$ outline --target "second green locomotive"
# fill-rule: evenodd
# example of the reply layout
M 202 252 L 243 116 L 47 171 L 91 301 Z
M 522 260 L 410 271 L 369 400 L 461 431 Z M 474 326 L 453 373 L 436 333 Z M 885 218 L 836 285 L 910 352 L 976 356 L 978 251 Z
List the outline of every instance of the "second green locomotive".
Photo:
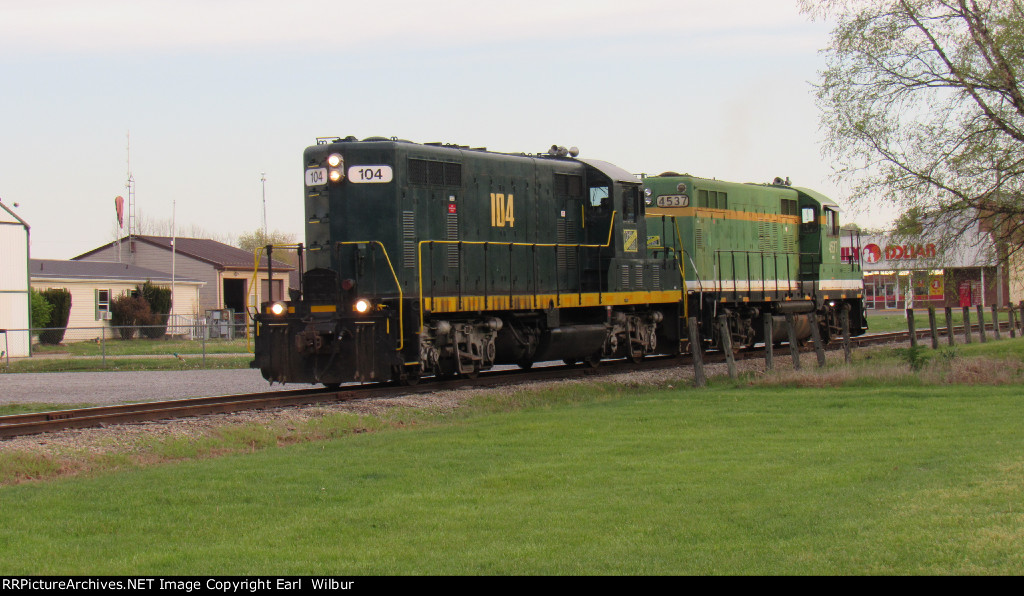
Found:
M 596 364 L 603 358 L 639 358 L 652 353 L 677 353 L 688 340 L 686 318 L 699 318 L 706 341 L 718 342 L 713 319 L 723 313 L 740 344 L 763 340 L 756 334 L 761 317 L 789 312 L 814 313 L 827 333 L 834 325 L 834 314 L 849 306 L 854 335 L 864 329 L 859 267 L 838 262 L 831 232 L 838 229 L 835 205 L 813 191 L 770 185 L 732 185 L 685 176 L 639 178 L 607 162 L 579 158 L 559 146 L 544 154 L 505 154 L 455 145 L 419 144 L 393 139 L 324 139 L 305 151 L 306 272 L 288 300 L 264 304 L 258 314 L 255 364 L 269 381 L 335 384 L 352 381 L 414 380 L 427 375 L 470 375 L 504 362 L 525 367 L 545 359 Z

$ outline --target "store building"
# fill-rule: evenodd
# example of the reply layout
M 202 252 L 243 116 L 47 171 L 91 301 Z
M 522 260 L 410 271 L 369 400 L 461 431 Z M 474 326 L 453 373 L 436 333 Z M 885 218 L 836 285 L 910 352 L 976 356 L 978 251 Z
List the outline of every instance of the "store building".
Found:
M 1006 268 L 999 263 L 992 241 L 975 221 L 964 232 L 926 233 L 916 237 L 899 236 L 892 234 L 861 235 L 859 246 L 843 246 L 844 257 L 859 258 L 864 272 L 865 304 L 868 309 L 893 309 L 943 307 L 1006 306 L 1010 301 L 1009 284 Z

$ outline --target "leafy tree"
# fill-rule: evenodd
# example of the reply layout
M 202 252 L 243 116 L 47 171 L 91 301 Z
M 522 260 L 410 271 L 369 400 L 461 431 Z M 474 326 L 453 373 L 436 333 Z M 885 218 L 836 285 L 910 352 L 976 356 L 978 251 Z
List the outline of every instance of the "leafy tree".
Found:
M 50 320 L 53 307 L 39 291 L 31 289 L 31 297 L 30 328 L 41 328 L 47 326 Z
M 253 252 L 268 245 L 287 245 L 295 243 L 294 235 L 275 230 L 265 234 L 261 227 L 251 232 L 244 233 L 239 236 L 237 246 L 242 249 L 248 252 Z M 275 250 L 272 255 L 274 260 L 285 262 L 293 266 L 297 266 L 297 255 L 295 251 L 289 250 Z
M 170 288 L 156 286 L 148 279 L 143 285 L 135 287 L 138 293 L 148 304 L 151 312 L 151 319 L 148 325 L 141 330 L 143 335 L 152 339 L 159 339 L 165 335 L 172 304 L 172 298 Z
M 822 122 L 828 134 L 824 153 L 837 161 L 836 177 L 853 182 L 855 196 L 888 200 L 905 210 L 916 206 L 948 230 L 946 237 L 955 238 L 980 218 L 1010 255 L 1024 245 L 1024 167 L 1024 2 L 1020 0 L 801 0 L 802 10 L 813 17 L 837 20 L 817 90 Z
M 66 330 L 72 304 L 72 297 L 70 291 L 65 288 L 52 288 L 41 291 L 41 295 L 52 307 L 46 330 L 39 333 L 40 343 L 55 345 L 62 343 Z

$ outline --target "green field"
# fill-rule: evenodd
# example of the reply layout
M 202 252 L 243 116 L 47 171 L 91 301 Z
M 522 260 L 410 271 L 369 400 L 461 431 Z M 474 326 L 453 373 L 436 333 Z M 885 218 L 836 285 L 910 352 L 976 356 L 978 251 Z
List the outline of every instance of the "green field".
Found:
M 0 574 L 1017 574 L 1024 572 L 1024 437 L 1020 429 L 1023 339 L 940 351 L 861 350 L 855 367 L 791 375 L 756 375 L 735 383 L 716 378 L 705 391 L 679 386 L 568 385 L 562 389 L 486 395 L 451 413 L 395 409 L 382 417 L 330 416 L 300 428 L 267 426 L 224 429 L 198 441 L 146 441 L 131 453 L 95 459 L 79 476 L 0 486 Z M 36 468 L 38 476 L 61 475 L 60 467 L 88 460 L 87 455 L 45 458 L 0 454 L 0 475 Z M 955 383 L 1000 382 L 983 387 Z
M 221 339 L 198 340 L 177 339 L 166 336 L 158 339 L 136 338 L 128 340 L 107 338 L 102 344 L 98 340 L 84 341 L 67 341 L 59 345 L 33 344 L 32 349 L 34 355 L 45 356 L 91 357 L 135 355 L 169 355 L 176 353 L 185 355 L 190 354 L 201 355 L 204 351 L 208 354 L 239 353 L 251 352 L 253 342 L 244 338 L 231 340 Z
M 883 312 L 867 311 L 867 317 L 870 333 L 881 333 L 903 331 L 908 329 L 906 313 L 889 311 Z M 914 309 L 914 315 L 915 327 L 918 331 L 931 329 L 928 309 Z M 953 308 L 951 313 L 953 326 L 960 326 L 963 322 L 962 308 Z M 936 312 L 936 327 L 941 330 L 946 326 L 944 309 L 938 308 Z M 988 337 L 992 338 L 992 316 L 991 309 L 986 309 L 984 313 Z M 976 327 L 978 323 L 977 311 L 972 307 L 969 317 L 972 325 Z M 1009 319 L 1008 311 L 999 312 L 999 321 L 1005 325 Z M 1004 328 L 1001 333 L 1008 334 L 1008 330 Z M 977 330 L 975 329 L 975 341 L 977 341 Z

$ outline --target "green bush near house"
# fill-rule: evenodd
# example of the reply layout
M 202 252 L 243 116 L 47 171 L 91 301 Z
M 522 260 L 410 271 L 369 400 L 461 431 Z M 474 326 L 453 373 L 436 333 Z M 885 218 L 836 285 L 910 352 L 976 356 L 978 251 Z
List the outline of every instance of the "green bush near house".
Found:
M 31 289 L 31 310 L 29 327 L 34 329 L 47 326 L 50 320 L 53 309 L 53 307 L 39 291 Z
M 151 313 L 151 320 L 141 330 L 143 336 L 152 339 L 158 339 L 165 336 L 172 303 L 171 289 L 155 285 L 148 279 L 143 285 L 136 287 L 139 295 L 148 303 Z
M 60 344 L 63 340 L 68 323 L 72 302 L 71 292 L 65 288 L 50 288 L 39 293 L 52 307 L 49 319 L 45 324 L 47 329 L 40 332 L 39 337 L 40 343 L 54 345 Z

